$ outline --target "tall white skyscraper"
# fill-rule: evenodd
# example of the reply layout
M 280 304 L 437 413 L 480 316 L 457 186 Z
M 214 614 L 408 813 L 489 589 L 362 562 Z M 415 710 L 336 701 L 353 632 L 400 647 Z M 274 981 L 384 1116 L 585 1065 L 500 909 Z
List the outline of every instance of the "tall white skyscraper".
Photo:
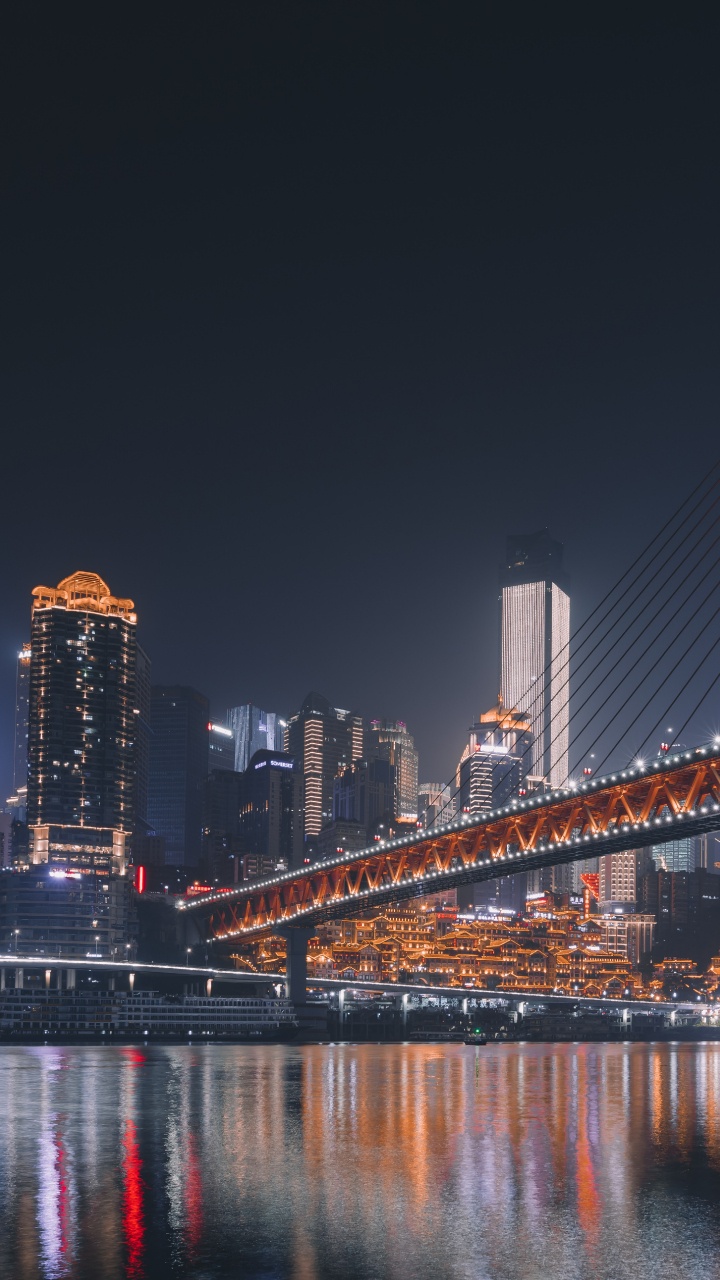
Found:
M 501 636 L 501 694 L 505 706 L 525 712 L 534 738 L 532 772 L 546 777 L 552 786 L 563 786 L 568 776 L 570 599 L 562 566 L 562 544 L 551 539 L 546 529 L 533 534 L 508 538 L 506 563 L 500 574 Z

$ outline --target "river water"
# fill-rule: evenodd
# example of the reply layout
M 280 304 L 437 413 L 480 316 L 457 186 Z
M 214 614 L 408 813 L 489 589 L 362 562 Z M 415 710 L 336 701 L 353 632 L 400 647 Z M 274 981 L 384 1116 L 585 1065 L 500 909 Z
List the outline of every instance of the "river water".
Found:
M 224 1277 L 466 1280 L 643 1280 L 720 1278 L 720 1044 L 436 1045 L 365 1045 L 0 1048 L 0 1275 L 2 1279 Z

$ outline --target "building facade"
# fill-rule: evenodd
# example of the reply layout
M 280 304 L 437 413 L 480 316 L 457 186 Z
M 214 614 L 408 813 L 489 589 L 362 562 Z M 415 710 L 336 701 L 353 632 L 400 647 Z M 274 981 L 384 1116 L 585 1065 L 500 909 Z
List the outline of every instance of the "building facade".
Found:
M 301 868 L 303 861 L 304 835 L 303 778 L 295 758 L 285 753 L 261 750 L 253 755 L 243 777 L 240 819 L 240 829 L 244 854 L 263 859 L 276 870 Z
M 135 749 L 132 850 L 134 859 L 135 847 L 148 833 L 148 807 L 151 729 L 151 659 L 139 643 L 136 654 L 135 715 Z
M 29 707 L 27 816 L 33 844 L 32 861 L 105 868 L 121 873 L 125 870 L 126 844 L 132 831 L 135 782 L 136 620 L 133 601 L 112 596 L 106 583 L 96 574 L 79 572 L 63 580 L 57 588 L 37 587 L 33 592 Z
M 13 789 L 15 793 L 27 786 L 28 768 L 29 699 L 30 689 L 31 647 L 28 642 L 19 652 L 17 659 L 15 717 L 13 768 Z
M 325 824 L 333 820 L 334 780 L 340 771 L 363 757 L 364 729 L 362 718 L 358 714 L 334 707 L 322 695 L 312 692 L 306 697 L 300 711 L 291 717 L 286 728 L 286 749 L 300 764 L 304 780 L 305 830 L 306 839 L 311 839 L 319 834 Z
M 244 772 L 248 767 L 251 758 L 257 750 L 284 751 L 285 722 L 277 713 L 265 711 L 250 703 L 228 709 L 226 720 L 227 727 L 233 732 L 235 745 L 235 759 L 234 768 L 236 772 Z
M 701 862 L 697 849 L 698 841 L 692 837 L 672 841 L 662 845 L 652 846 L 652 858 L 656 868 L 672 872 L 693 872 Z
M 366 735 L 365 748 L 367 757 L 386 760 L 395 770 L 394 817 L 408 821 L 417 820 L 418 814 L 418 757 L 413 738 L 403 721 L 372 720 Z
M 357 822 L 369 838 L 373 835 L 376 825 L 382 822 L 391 823 L 395 815 L 394 810 L 397 794 L 395 767 L 387 759 L 377 758 L 368 760 L 356 760 L 353 764 L 342 769 L 334 781 L 333 797 L 333 819 Z
M 599 858 L 599 909 L 601 913 L 609 913 L 617 911 L 634 911 L 637 901 L 637 853 L 634 849 L 605 855 Z
M 236 771 L 235 766 L 236 753 L 234 731 L 226 726 L 209 721 L 207 726 L 208 736 L 208 775 L 215 770 Z
M 148 821 L 151 832 L 164 838 L 166 863 L 174 865 L 199 866 L 202 850 L 203 810 L 203 794 L 208 771 L 208 740 L 209 702 L 200 692 L 188 686 L 157 686 L 152 687 L 151 708 L 151 731 L 148 809 Z
M 562 544 L 551 539 L 546 529 L 533 534 L 512 536 L 508 539 L 506 561 L 500 572 L 501 691 L 504 704 L 526 713 L 533 737 L 532 767 L 528 772 L 545 776 L 553 787 L 562 786 L 568 778 L 570 597 L 562 567 Z

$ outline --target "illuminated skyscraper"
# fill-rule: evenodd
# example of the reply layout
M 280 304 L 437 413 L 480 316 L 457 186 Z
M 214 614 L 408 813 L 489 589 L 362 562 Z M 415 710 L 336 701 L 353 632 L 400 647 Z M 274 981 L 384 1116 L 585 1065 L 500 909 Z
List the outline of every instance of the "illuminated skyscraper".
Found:
M 301 765 L 304 781 L 305 815 L 305 836 L 312 837 L 318 835 L 324 825 L 332 821 L 334 780 L 339 771 L 363 756 L 364 730 L 362 718 L 357 714 L 331 706 L 327 699 L 316 693 L 309 693 L 299 713 L 290 718 L 286 732 L 286 749 Z
M 276 713 L 264 711 L 252 704 L 246 704 L 228 709 L 226 720 L 227 725 L 234 735 L 235 745 L 235 771 L 244 772 L 248 767 L 251 758 L 257 750 L 283 751 L 285 722 Z
M 366 752 L 368 759 L 376 758 L 386 760 L 395 769 L 395 785 L 394 816 L 399 819 L 416 820 L 418 815 L 418 756 L 413 739 L 404 723 L 381 720 L 372 720 L 366 739 Z
M 636 902 L 636 851 L 630 850 L 606 855 L 600 858 L 600 911 L 605 912 L 617 909 L 633 909 Z
M 528 717 L 516 710 L 506 708 L 500 699 L 496 707 L 483 714 L 470 730 L 468 743 L 459 762 L 456 775 L 457 808 L 464 813 L 476 814 L 503 806 L 519 795 L 522 787 L 533 789 L 528 777 L 533 759 L 533 740 Z M 514 876 L 462 887 L 457 890 L 458 905 L 463 910 L 484 909 L 494 907 L 521 910 L 524 906 L 527 887 L 526 873 L 521 872 Z
M 562 544 L 551 539 L 547 530 L 508 538 L 506 563 L 501 570 L 501 691 L 505 706 L 514 707 L 527 714 L 534 739 L 532 773 L 546 777 L 552 786 L 561 786 L 568 778 L 570 600 L 562 567 Z
M 28 824 L 33 834 L 33 861 L 72 864 L 124 872 L 126 839 L 132 830 L 135 761 L 136 655 L 136 616 L 132 600 L 113 598 L 106 583 L 96 574 L 79 572 L 63 580 L 56 588 L 38 587 L 33 591 L 28 744 Z
M 15 726 L 13 772 L 13 787 L 15 792 L 27 786 L 28 766 L 28 740 L 31 649 L 30 644 L 26 644 L 19 652 L 17 662 Z
M 653 846 L 651 851 L 655 867 L 671 872 L 693 872 L 698 865 L 702 865 L 702 858 L 698 857 L 695 838 L 691 837 L 671 841 L 661 845 Z

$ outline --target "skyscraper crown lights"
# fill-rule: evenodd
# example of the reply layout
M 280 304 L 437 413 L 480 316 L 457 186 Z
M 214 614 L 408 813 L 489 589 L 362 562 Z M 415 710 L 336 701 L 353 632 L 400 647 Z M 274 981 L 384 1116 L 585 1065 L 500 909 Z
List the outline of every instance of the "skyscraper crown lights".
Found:
M 54 607 L 119 616 L 133 623 L 137 621 L 134 603 L 131 599 L 114 597 L 110 592 L 108 585 L 99 575 L 88 572 L 79 571 L 62 580 L 56 588 L 37 586 L 32 591 L 33 604 L 32 611 Z

